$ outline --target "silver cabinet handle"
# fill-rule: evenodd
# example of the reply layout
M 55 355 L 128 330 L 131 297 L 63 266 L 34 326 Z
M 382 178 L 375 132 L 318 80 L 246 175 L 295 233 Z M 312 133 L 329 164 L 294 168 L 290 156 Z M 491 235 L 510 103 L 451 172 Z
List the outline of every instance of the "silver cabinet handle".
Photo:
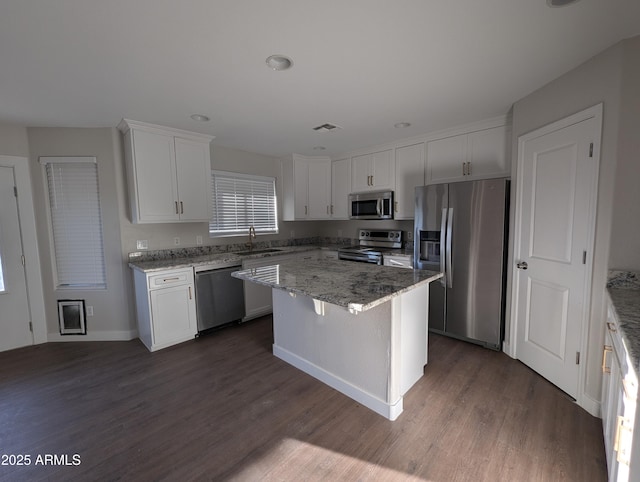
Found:
M 471 175 L 471 162 L 467 162 L 467 175 Z
M 527 262 L 523 262 L 525 261 L 521 262 L 520 262 L 516 265 L 518 269 L 522 269 L 524 270 L 528 269 L 528 265 Z
M 462 170 L 463 172 L 463 176 L 467 174 L 466 171 L 466 162 L 463 162 L 463 166 Z
M 306 204 L 305 206 L 305 215 L 309 214 L 308 213 L 308 208 Z
M 179 214 L 178 205 L 178 201 L 174 201 L 175 203 L 175 213 L 178 214 Z
M 180 201 L 180 214 L 184 214 L 183 203 L 184 202 Z
M 445 274 L 440 280 L 441 285 L 446 287 L 446 273 L 445 273 L 446 267 L 445 263 L 446 249 L 446 237 L 447 215 L 447 208 L 443 208 L 442 211 L 441 225 L 440 238 L 440 246 L 444 249 L 441 249 L 440 260 L 440 271 Z
M 446 278 L 448 287 L 452 289 L 453 271 L 452 244 L 453 221 L 454 208 L 448 208 L 447 222 L 446 243 Z

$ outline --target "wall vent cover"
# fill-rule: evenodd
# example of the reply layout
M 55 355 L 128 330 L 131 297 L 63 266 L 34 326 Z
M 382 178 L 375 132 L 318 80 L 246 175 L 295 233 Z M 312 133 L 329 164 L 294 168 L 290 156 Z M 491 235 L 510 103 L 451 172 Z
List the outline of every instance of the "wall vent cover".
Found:
M 341 129 L 341 127 L 334 124 L 329 123 L 325 123 L 325 124 L 320 125 L 313 128 L 314 131 L 327 132 L 329 132 L 337 129 Z

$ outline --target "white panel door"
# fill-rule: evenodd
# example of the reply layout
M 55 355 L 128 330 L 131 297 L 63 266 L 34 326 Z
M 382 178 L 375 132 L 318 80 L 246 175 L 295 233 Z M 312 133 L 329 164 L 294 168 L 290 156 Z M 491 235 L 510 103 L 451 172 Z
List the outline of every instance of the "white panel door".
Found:
M 461 180 L 463 177 L 463 165 L 467 160 L 467 134 L 455 136 L 431 141 L 427 143 L 427 184 Z
M 174 136 L 158 134 L 139 130 L 132 130 L 135 165 L 135 176 L 139 220 L 143 222 L 170 222 L 179 220 L 179 212 L 174 144 Z
M 209 145 L 203 142 L 198 142 L 180 138 L 175 138 L 175 149 L 179 205 L 180 203 L 180 221 L 209 221 L 211 217 L 210 209 L 211 205 L 211 172 Z
M 351 191 L 351 158 L 333 161 L 331 171 L 332 169 L 331 193 L 332 199 L 331 214 L 333 219 L 349 219 L 349 206 L 348 197 Z
M 519 359 L 573 397 L 577 399 L 579 376 L 579 354 L 583 327 L 588 309 L 586 296 L 588 283 L 586 259 L 589 240 L 593 238 L 592 213 L 594 202 L 594 182 L 597 164 L 590 154 L 590 145 L 596 131 L 596 120 L 588 119 L 522 142 L 518 177 L 520 229 L 516 239 L 520 239 L 514 258 L 518 268 L 515 272 L 516 318 L 517 333 L 516 352 Z
M 318 160 L 308 162 L 308 214 L 310 219 L 326 219 L 330 218 L 331 193 L 331 160 Z
M 29 326 L 30 316 L 24 267 L 21 260 L 23 254 L 22 242 L 16 197 L 14 193 L 15 181 L 13 167 L 0 167 L 0 351 L 2 351 L 33 344 L 32 334 Z
M 396 180 L 394 215 L 395 219 L 413 219 L 415 211 L 415 187 L 424 185 L 425 169 L 425 143 L 417 144 L 396 148 L 395 153 L 395 166 L 396 172 L 395 176 Z

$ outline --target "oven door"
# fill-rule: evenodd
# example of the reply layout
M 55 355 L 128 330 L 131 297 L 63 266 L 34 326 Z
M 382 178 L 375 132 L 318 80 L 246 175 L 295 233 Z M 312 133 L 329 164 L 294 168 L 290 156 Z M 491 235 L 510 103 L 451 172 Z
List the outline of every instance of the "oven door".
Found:
M 350 219 L 393 219 L 393 192 L 377 192 L 371 193 L 351 194 L 349 197 L 350 207 Z

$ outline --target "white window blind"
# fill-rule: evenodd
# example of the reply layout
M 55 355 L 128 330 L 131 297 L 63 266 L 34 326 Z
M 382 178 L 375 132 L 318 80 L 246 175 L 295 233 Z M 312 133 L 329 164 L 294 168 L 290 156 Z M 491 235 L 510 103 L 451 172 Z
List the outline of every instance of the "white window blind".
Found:
M 275 186 L 275 178 L 249 175 L 220 171 L 212 171 L 212 219 L 209 227 L 210 237 L 247 234 L 250 226 L 254 227 L 257 234 L 278 233 L 277 210 Z
M 102 224 L 99 198 L 97 166 L 95 157 L 41 157 L 39 161 L 46 166 L 51 224 L 54 248 L 56 279 L 57 288 L 106 288 L 105 267 Z

